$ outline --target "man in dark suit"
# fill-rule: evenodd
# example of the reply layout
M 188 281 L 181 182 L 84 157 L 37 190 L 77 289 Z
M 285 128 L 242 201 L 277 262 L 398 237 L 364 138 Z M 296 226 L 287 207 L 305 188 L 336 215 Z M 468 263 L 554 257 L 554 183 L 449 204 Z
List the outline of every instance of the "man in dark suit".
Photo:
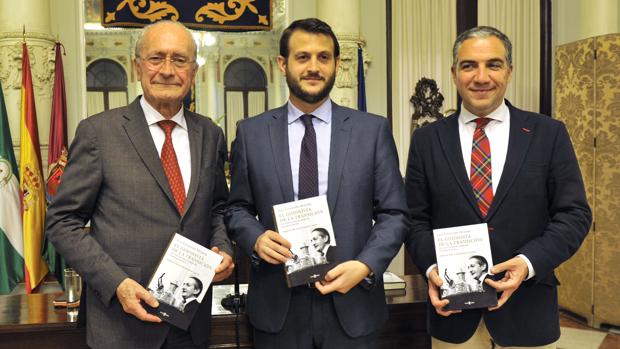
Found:
M 339 45 L 330 27 L 316 18 L 294 21 L 282 34 L 278 62 L 281 72 L 285 74 L 290 93 L 289 104 L 240 122 L 232 149 L 231 193 L 226 214 L 226 222 L 231 236 L 248 255 L 252 255 L 256 265 L 251 271 L 247 311 L 254 329 L 255 348 L 374 348 L 378 331 L 388 316 L 381 276 L 400 246 L 407 230 L 406 204 L 396 151 L 387 119 L 339 106 L 328 99 L 339 63 Z M 271 206 L 317 195 L 326 195 L 333 224 L 338 264 L 326 274 L 324 281 L 288 289 L 282 264 L 291 258 L 290 243 L 275 231 Z
M 334 252 L 335 247 L 331 246 L 330 241 L 330 234 L 326 229 L 322 228 L 316 228 L 311 231 L 310 236 L 310 244 L 314 249 L 313 255 L 318 256 L 323 262 L 327 261 L 331 262 L 335 262 L 334 257 L 335 257 Z
M 457 113 L 418 130 L 413 134 L 409 155 L 406 179 L 407 198 L 412 220 L 412 234 L 407 246 L 420 270 L 429 277 L 429 328 L 434 348 L 485 348 L 510 346 L 552 348 L 560 335 L 555 269 L 576 251 L 587 234 L 591 221 L 591 217 L 578 164 L 565 125 L 546 116 L 517 109 L 503 99 L 512 73 L 512 50 L 510 40 L 495 28 L 477 27 L 460 34 L 454 44 L 452 75 L 463 102 Z M 501 276 L 497 282 L 487 278 L 485 282 L 500 292 L 497 306 L 490 309 L 468 310 L 456 313 L 441 310 L 449 301 L 439 299 L 438 290 L 442 283 L 437 271 L 432 229 L 474 224 L 483 222 L 488 224 L 494 266 L 490 271 Z
M 474 255 L 468 259 L 467 265 L 467 269 L 473 281 L 472 288 L 477 291 L 483 291 L 484 281 L 488 274 L 488 263 L 484 257 L 479 255 Z
M 189 314 L 193 314 L 199 306 L 198 298 L 202 292 L 203 286 L 202 282 L 198 278 L 194 277 L 188 277 L 183 283 L 181 289 L 181 300 L 180 304 L 183 312 Z
M 115 109 L 87 118 L 79 124 L 59 190 L 47 213 L 47 234 L 68 263 L 78 271 L 87 285 L 86 298 L 87 343 L 94 348 L 163 348 L 207 348 L 211 302 L 203 302 L 187 332 L 171 326 L 145 311 L 144 303 L 157 308 L 158 302 L 145 288 L 174 233 L 178 233 L 223 255 L 224 259 L 216 270 L 216 281 L 228 276 L 232 270 L 231 249 L 222 220 L 228 193 L 224 173 L 226 145 L 222 131 L 208 119 L 182 108 L 182 101 L 193 83 L 196 71 L 196 47 L 191 33 L 180 23 L 165 21 L 147 27 L 137 41 L 134 67 L 145 94 L 126 107 Z M 90 220 L 90 232 L 83 227 Z

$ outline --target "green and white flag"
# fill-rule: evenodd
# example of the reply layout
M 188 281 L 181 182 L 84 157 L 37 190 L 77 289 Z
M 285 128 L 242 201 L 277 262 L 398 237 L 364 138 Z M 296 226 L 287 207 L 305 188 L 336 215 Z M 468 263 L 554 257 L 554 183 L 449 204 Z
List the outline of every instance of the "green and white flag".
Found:
M 13 150 L 7 114 L 1 84 L 0 87 L 0 294 L 9 294 L 17 284 L 23 280 L 24 274 L 22 219 L 18 169 Z

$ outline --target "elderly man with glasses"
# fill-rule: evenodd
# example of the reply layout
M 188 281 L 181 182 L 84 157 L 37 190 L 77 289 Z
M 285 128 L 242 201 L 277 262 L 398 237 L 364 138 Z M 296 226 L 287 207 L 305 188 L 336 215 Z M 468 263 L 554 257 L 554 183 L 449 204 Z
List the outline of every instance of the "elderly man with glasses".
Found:
M 222 130 L 207 118 L 183 109 L 182 101 L 193 83 L 197 69 L 195 44 L 191 34 L 181 23 L 162 21 L 147 27 L 137 41 L 134 67 L 144 93 L 128 106 L 107 111 L 87 118 L 79 124 L 69 155 L 69 161 L 57 194 L 48 211 L 47 222 L 47 235 L 67 260 L 82 276 L 87 286 L 85 307 L 87 324 L 87 342 L 91 348 L 206 348 L 209 333 L 210 302 L 202 302 L 187 331 L 168 325 L 146 311 L 145 306 L 158 307 L 158 302 L 144 287 L 154 271 L 171 237 L 176 232 L 223 255 L 224 259 L 216 270 L 215 282 L 226 278 L 232 272 L 231 247 L 223 222 L 223 212 L 228 193 L 224 173 L 226 146 Z M 84 227 L 89 220 L 91 229 L 87 231 Z

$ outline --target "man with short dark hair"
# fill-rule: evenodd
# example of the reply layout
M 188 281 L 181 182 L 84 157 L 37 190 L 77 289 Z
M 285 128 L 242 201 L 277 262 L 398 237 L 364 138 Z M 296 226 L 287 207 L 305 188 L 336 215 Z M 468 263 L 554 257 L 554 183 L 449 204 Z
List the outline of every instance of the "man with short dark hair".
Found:
M 483 292 L 483 286 L 484 281 L 488 274 L 488 264 L 486 260 L 483 256 L 478 255 L 474 255 L 468 259 L 467 265 L 467 269 L 470 275 L 473 280 L 472 289 L 476 291 Z
M 278 64 L 289 86 L 290 96 L 287 105 L 240 122 L 232 149 L 231 194 L 226 214 L 226 223 L 232 237 L 255 262 L 250 278 L 247 311 L 254 330 L 254 346 L 259 349 L 270 348 L 375 348 L 377 340 L 377 332 L 388 317 L 381 275 L 397 252 L 407 231 L 406 206 L 396 151 L 388 121 L 384 118 L 339 106 L 329 99 L 339 63 L 339 44 L 329 25 L 315 18 L 294 21 L 282 34 Z M 290 243 L 276 232 L 271 212 L 273 205 L 326 194 L 331 215 L 336 246 L 335 264 L 323 281 L 288 289 L 282 265 L 291 257 Z
M 180 306 L 181 310 L 185 313 L 192 314 L 199 307 L 200 303 L 198 300 L 198 298 L 202 292 L 203 284 L 198 278 L 194 277 L 188 277 L 183 283 L 181 287 L 181 302 Z
M 467 268 L 472 278 L 480 282 L 481 282 L 485 279 L 482 277 L 488 273 L 488 264 L 486 260 L 483 256 L 477 255 L 473 255 L 475 256 L 470 257 L 468 261 Z
M 79 272 L 86 284 L 86 313 L 87 343 L 91 348 L 207 348 L 209 332 L 211 303 L 203 301 L 187 331 L 172 326 L 146 311 L 145 306 L 158 307 L 158 301 L 145 288 L 174 233 L 178 233 L 223 255 L 223 260 L 216 270 L 215 281 L 225 279 L 232 271 L 231 248 L 223 221 L 224 209 L 228 194 L 224 171 L 226 144 L 221 129 L 207 118 L 183 109 L 182 101 L 193 83 L 197 69 L 195 44 L 191 33 L 179 22 L 163 21 L 146 27 L 137 41 L 134 68 L 144 93 L 128 106 L 107 111 L 81 121 L 69 152 L 69 159 L 58 192 L 47 212 L 47 235 L 69 264 Z M 90 220 L 90 231 L 83 227 Z
M 330 237 L 329 233 L 326 229 L 322 228 L 316 228 L 311 231 L 310 236 L 310 242 L 316 252 L 323 256 L 327 256 L 327 252 L 330 247 Z
M 428 322 L 434 348 L 473 348 L 477 349 L 514 347 L 554 348 L 560 334 L 555 269 L 576 252 L 587 233 L 592 219 L 579 168 L 566 128 L 562 123 L 545 116 L 517 109 L 503 99 L 512 75 L 512 47 L 508 37 L 493 27 L 477 27 L 461 33 L 454 44 L 452 75 L 463 104 L 455 114 L 417 130 L 412 137 L 406 176 L 407 198 L 412 220 L 412 234 L 407 246 L 417 265 L 427 276 L 429 297 Z M 494 266 L 490 272 L 500 275 L 497 282 L 488 278 L 483 282 L 499 291 L 498 306 L 488 309 L 476 309 L 459 312 L 442 310 L 449 300 L 440 298 L 438 289 L 443 283 L 437 271 L 432 229 L 487 223 Z

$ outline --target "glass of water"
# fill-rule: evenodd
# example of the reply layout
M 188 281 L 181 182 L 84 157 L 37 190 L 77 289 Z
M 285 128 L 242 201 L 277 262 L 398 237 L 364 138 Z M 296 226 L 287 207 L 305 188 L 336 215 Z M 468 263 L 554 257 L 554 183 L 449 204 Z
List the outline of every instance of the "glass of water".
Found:
M 66 268 L 64 271 L 64 275 L 65 291 L 67 302 L 67 318 L 69 322 L 73 322 L 77 321 L 77 317 L 79 309 L 79 303 L 81 295 L 82 289 L 82 281 L 80 276 L 74 269 L 70 268 Z

